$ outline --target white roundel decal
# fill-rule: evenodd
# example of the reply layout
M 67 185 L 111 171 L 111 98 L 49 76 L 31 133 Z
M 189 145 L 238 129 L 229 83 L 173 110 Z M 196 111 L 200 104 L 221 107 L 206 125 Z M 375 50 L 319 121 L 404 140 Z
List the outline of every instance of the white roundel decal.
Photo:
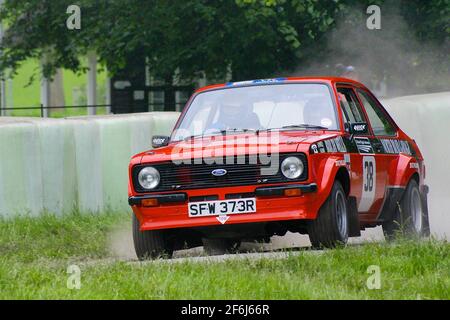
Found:
M 331 127 L 332 123 L 332 120 L 328 118 L 323 118 L 321 121 L 321 125 L 328 128 Z

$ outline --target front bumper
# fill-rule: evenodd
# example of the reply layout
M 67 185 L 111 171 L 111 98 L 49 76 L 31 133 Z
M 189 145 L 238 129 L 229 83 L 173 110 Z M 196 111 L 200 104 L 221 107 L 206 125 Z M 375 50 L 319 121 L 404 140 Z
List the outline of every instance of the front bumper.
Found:
M 235 187 L 201 190 L 190 190 L 186 192 L 153 195 L 133 196 L 129 198 L 129 203 L 141 223 L 141 231 L 148 230 L 184 228 L 221 225 L 216 216 L 212 216 L 197 218 L 188 218 L 188 204 L 190 199 L 203 196 L 206 200 L 213 195 L 220 200 L 229 199 L 228 195 L 244 195 L 241 197 L 256 197 L 257 213 L 230 215 L 226 224 L 237 224 L 306 219 L 314 219 L 323 201 L 322 197 L 318 197 L 317 184 L 292 184 L 285 185 L 258 187 Z M 142 200 L 158 199 L 158 207 L 142 207 Z M 284 190 L 300 190 L 302 195 L 292 196 L 284 196 Z

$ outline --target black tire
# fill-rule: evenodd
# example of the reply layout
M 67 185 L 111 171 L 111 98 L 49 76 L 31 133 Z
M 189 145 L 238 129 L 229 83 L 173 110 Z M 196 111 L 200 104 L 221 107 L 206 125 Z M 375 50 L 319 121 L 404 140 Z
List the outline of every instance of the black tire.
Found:
M 137 256 L 139 260 L 144 260 L 160 258 L 170 258 L 173 253 L 173 247 L 170 242 L 167 238 L 167 232 L 162 230 L 148 231 L 140 231 L 140 224 L 138 220 L 133 213 L 133 238 L 135 250 Z
M 308 234 L 313 248 L 333 248 L 340 244 L 344 245 L 347 243 L 349 235 L 349 213 L 348 200 L 344 190 L 340 182 L 336 180 L 328 198 L 324 204 L 320 209 L 317 218 L 308 222 Z
M 238 241 L 231 239 L 224 239 L 220 238 L 216 239 L 202 238 L 204 250 L 205 251 L 207 255 L 213 256 L 216 255 L 222 255 L 227 254 L 236 253 L 240 245 L 240 241 Z
M 392 220 L 387 221 L 382 224 L 384 235 L 387 240 L 395 240 L 399 238 L 419 238 L 429 236 L 428 215 L 427 204 L 420 192 L 418 184 L 416 180 L 412 179 L 409 183 L 399 203 L 398 204 Z

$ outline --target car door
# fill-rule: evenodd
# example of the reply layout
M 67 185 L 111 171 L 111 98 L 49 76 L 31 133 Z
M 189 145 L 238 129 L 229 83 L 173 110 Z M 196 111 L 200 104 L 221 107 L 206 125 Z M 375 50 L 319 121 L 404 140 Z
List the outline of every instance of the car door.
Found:
M 397 138 L 398 132 L 397 126 L 378 102 L 369 91 L 357 87 L 356 91 L 362 106 L 363 105 L 373 133 L 372 144 L 377 156 L 377 163 L 381 169 L 378 173 L 386 182 L 385 192 L 393 186 L 389 186 L 389 173 L 392 162 L 397 160 L 399 153 L 403 150 Z
M 349 129 L 351 123 L 367 123 L 369 129 L 367 134 L 347 134 L 346 139 L 351 151 L 350 157 L 351 161 L 351 174 L 352 186 L 350 195 L 356 197 L 358 212 L 366 214 L 376 214 L 381 208 L 387 182 L 387 177 L 386 173 L 387 167 L 385 163 L 378 160 L 378 153 L 379 148 L 375 141 L 369 122 L 354 88 L 350 86 L 340 86 L 337 88 L 344 122 Z

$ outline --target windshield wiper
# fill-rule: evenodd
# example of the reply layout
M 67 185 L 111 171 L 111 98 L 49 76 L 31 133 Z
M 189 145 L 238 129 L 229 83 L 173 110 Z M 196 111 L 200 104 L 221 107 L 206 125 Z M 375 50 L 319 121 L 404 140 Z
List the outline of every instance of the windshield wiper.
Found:
M 209 137 L 219 134 L 226 135 L 226 134 L 231 132 L 232 133 L 245 132 L 243 133 L 250 132 L 257 132 L 257 130 L 253 129 L 248 129 L 234 128 L 232 129 L 227 129 L 219 130 L 211 132 L 206 135 L 204 133 L 202 134 L 194 135 L 184 138 L 185 141 L 194 139 L 198 138 Z
M 299 124 L 297 125 L 293 125 L 283 126 L 282 129 L 294 129 L 298 128 L 315 129 L 327 130 L 329 128 L 317 125 L 303 124 Z
M 254 129 L 250 129 L 244 128 L 246 129 L 238 128 L 231 128 L 233 129 L 228 129 L 220 130 L 220 134 L 221 132 L 224 136 L 226 133 L 233 132 L 231 133 L 245 132 L 243 133 L 250 132 L 254 132 L 258 131 Z
M 298 124 L 300 125 L 289 125 L 277 128 L 270 128 L 257 130 L 257 133 L 262 132 L 268 132 L 276 130 L 293 129 L 313 129 L 328 130 L 328 128 L 322 126 L 316 125 L 302 124 Z

